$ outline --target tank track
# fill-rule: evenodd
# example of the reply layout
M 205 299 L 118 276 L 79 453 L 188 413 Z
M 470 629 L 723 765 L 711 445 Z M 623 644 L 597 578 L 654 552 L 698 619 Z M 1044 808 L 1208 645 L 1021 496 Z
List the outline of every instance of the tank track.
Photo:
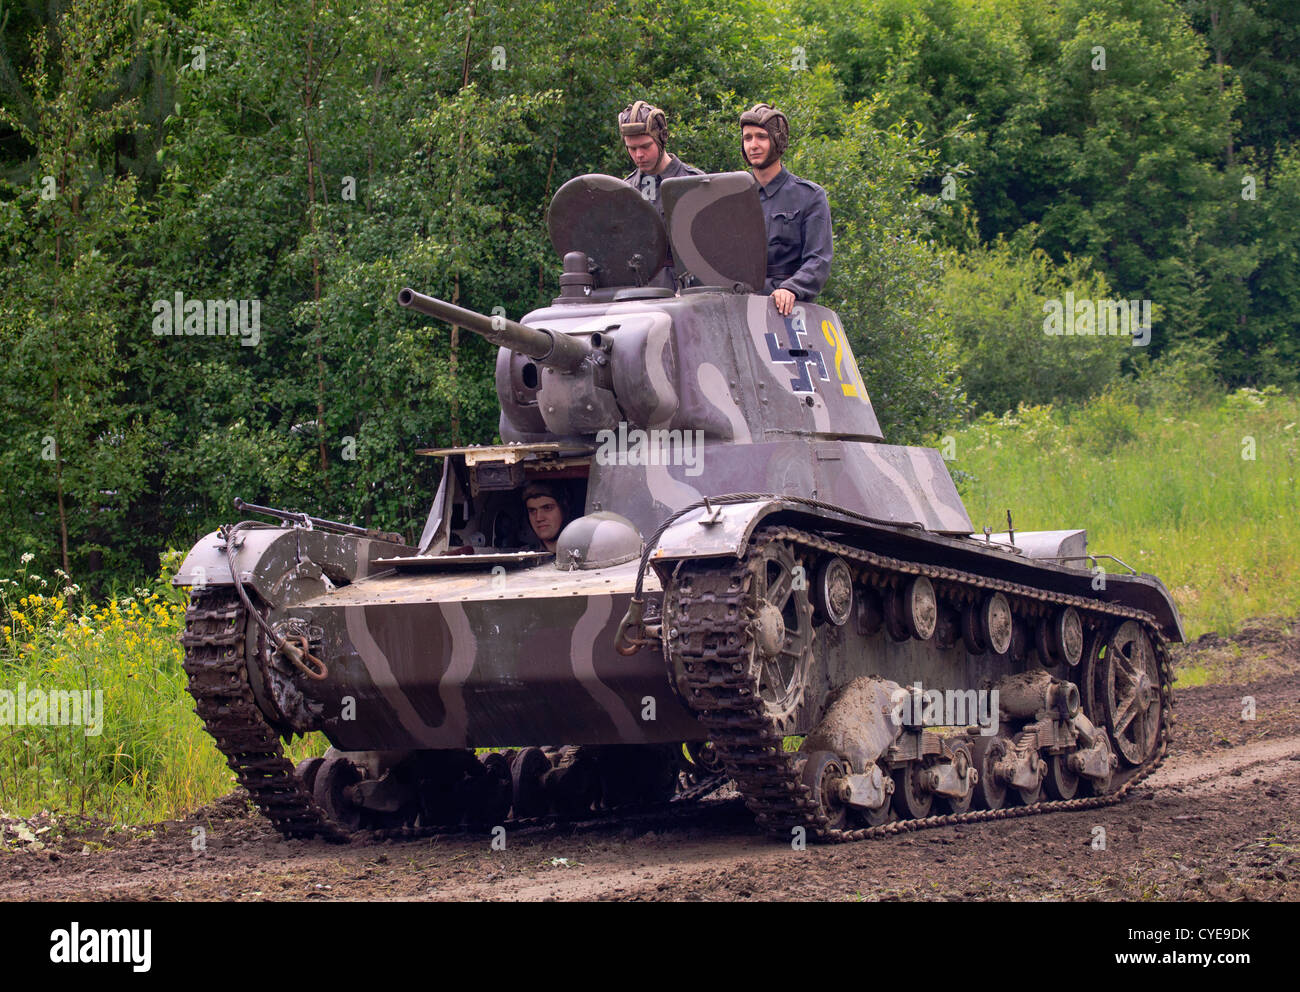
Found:
M 1118 605 L 1045 590 L 949 568 L 894 559 L 789 527 L 774 527 L 755 534 L 744 556 L 737 560 L 689 559 L 679 562 L 665 595 L 664 626 L 666 649 L 682 662 L 687 688 L 684 701 L 692 707 L 761 827 L 789 839 L 793 828 L 803 827 L 808 837 L 831 842 L 859 841 L 929 828 L 1109 806 L 1117 803 L 1160 766 L 1167 751 L 1172 716 L 1171 665 L 1164 639 L 1149 614 Z M 903 576 L 925 575 L 936 587 L 960 594 L 986 590 L 1001 591 L 1010 599 L 1073 606 L 1088 620 L 1109 619 L 1139 621 L 1152 641 L 1160 671 L 1162 716 L 1158 743 L 1144 765 L 1126 770 L 1116 769 L 1109 794 L 904 820 L 853 829 L 833 829 L 800 776 L 800 754 L 783 751 L 783 729 L 767 714 L 759 693 L 758 674 L 747 664 L 752 636 L 746 616 L 754 555 L 769 543 L 784 540 L 814 552 L 841 555 L 854 571 L 854 581 L 888 585 Z M 1088 714 L 1101 727 L 1100 714 Z
M 253 696 L 246 669 L 245 648 L 249 615 L 233 588 L 201 595 L 194 594 L 186 613 L 186 628 L 181 638 L 189 691 L 196 704 L 195 710 L 238 779 L 260 809 L 282 835 L 292 838 L 320 838 L 335 842 L 346 842 L 349 835 L 327 817 L 296 775 L 294 765 L 284 754 L 279 735 L 264 717 Z
M 263 814 L 284 837 L 347 843 L 357 834 L 334 822 L 315 800 L 284 753 L 279 733 L 269 724 L 255 700 L 248 677 L 245 654 L 249 612 L 233 589 L 226 588 L 192 595 L 181 640 L 184 650 L 183 665 L 198 715 L 242 785 Z M 726 782 L 727 775 L 714 775 L 678 792 L 669 802 L 620 807 L 603 814 L 592 814 L 584 823 L 626 822 L 640 816 L 658 815 L 669 808 L 703 798 Z M 375 839 L 410 839 L 465 831 L 461 826 L 402 826 L 357 832 Z M 555 824 L 559 817 L 508 818 L 503 825 L 515 830 Z

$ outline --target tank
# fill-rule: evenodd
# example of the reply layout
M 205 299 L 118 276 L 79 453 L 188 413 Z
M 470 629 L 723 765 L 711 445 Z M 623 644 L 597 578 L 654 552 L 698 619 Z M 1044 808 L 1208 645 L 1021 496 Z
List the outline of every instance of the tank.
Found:
M 1104 572 L 1081 530 L 975 532 L 939 451 L 886 443 L 840 317 L 808 301 L 782 317 L 764 294 L 765 237 L 756 184 L 747 172 L 665 180 L 664 219 L 632 188 L 609 176 L 578 176 L 555 193 L 547 223 L 562 266 L 560 297 L 517 320 L 474 312 L 404 289 L 399 304 L 481 334 L 500 346 L 495 367 L 500 443 L 425 450 L 443 469 L 420 541 L 238 502 L 275 522 L 238 521 L 200 539 L 174 580 L 192 592 L 182 643 L 196 711 L 263 813 L 284 835 L 342 840 L 359 829 L 417 831 L 591 816 L 637 804 L 693 800 L 730 779 L 764 828 L 784 838 L 855 839 L 932 823 L 1112 803 L 1160 763 L 1173 717 L 1167 645 L 1184 637 L 1178 612 L 1159 579 L 1126 568 Z M 331 741 L 329 754 L 292 766 L 280 742 L 316 730 Z M 650 288 L 670 246 L 685 289 Z M 529 513 L 559 513 L 558 533 L 531 526 Z

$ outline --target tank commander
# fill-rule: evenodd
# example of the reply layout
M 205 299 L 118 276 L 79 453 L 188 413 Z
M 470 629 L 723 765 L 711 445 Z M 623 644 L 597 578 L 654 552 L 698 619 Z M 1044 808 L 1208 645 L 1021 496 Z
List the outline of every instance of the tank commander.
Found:
M 821 291 L 828 277 L 832 258 L 832 229 L 828 198 L 822 187 L 792 174 L 782 165 L 781 159 L 788 145 L 788 122 L 783 112 L 761 102 L 740 116 L 743 156 L 760 186 L 759 195 L 764 215 L 767 237 L 767 277 L 764 288 L 781 314 L 789 316 L 796 301 L 812 302 Z
M 544 482 L 532 482 L 525 486 L 522 497 L 532 531 L 545 549 L 550 552 L 555 553 L 558 537 L 565 523 L 563 506 L 555 488 Z
M 639 190 L 644 198 L 651 202 L 663 220 L 664 211 L 660 195 L 660 185 L 664 179 L 703 174 L 701 170 L 686 164 L 665 150 L 668 136 L 665 112 L 640 99 L 626 108 L 619 115 L 619 133 L 636 170 L 625 178 L 625 182 Z M 650 281 L 650 285 L 676 289 L 676 275 L 670 251 L 666 266 Z

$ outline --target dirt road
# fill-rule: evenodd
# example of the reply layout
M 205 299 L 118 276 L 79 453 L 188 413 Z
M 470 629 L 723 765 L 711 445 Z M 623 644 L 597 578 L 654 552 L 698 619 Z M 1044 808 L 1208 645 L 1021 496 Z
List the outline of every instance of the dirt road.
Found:
M 506 850 L 492 850 L 488 836 L 446 836 L 414 842 L 336 845 L 282 840 L 234 794 L 196 817 L 124 835 L 68 834 L 35 848 L 12 844 L 0 860 L 0 900 L 776 900 L 1171 900 L 1300 900 L 1300 656 L 1293 642 L 1277 657 L 1264 678 L 1179 691 L 1173 752 L 1158 773 L 1119 806 L 920 832 L 844 846 L 811 846 L 801 851 L 757 833 L 743 804 L 723 798 L 701 804 L 691 813 L 584 831 L 538 829 L 506 835 Z M 1254 719 L 1243 719 L 1244 697 L 1253 699 Z

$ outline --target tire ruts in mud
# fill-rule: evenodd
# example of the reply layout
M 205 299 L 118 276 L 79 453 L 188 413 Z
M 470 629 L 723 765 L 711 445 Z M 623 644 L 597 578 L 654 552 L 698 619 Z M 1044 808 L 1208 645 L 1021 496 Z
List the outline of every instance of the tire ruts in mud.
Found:
M 789 839 L 794 828 L 803 827 L 810 838 L 832 842 L 856 841 L 941 826 L 967 824 L 1054 812 L 1092 809 L 1115 804 L 1160 766 L 1167 752 L 1172 716 L 1172 671 L 1165 640 L 1150 614 L 1120 605 L 1041 589 L 942 566 L 932 566 L 891 558 L 789 527 L 772 527 L 753 535 L 745 554 L 738 559 L 686 559 L 678 563 L 665 590 L 664 614 L 665 647 L 682 665 L 687 687 L 685 701 L 695 712 L 761 827 Z M 1142 766 L 1115 772 L 1113 790 L 1105 795 L 903 820 L 853 829 L 832 829 L 800 775 L 797 762 L 806 755 L 784 751 L 784 730 L 767 714 L 760 694 L 759 667 L 749 665 L 752 636 L 745 608 L 749 605 L 753 561 L 764 545 L 781 540 L 817 553 L 840 555 L 855 572 L 855 583 L 877 578 L 924 575 L 938 587 L 1003 592 L 1007 597 L 1075 608 L 1089 620 L 1136 620 L 1151 640 L 1160 671 L 1161 720 L 1158 744 Z M 1100 714 L 1088 714 L 1102 726 Z

